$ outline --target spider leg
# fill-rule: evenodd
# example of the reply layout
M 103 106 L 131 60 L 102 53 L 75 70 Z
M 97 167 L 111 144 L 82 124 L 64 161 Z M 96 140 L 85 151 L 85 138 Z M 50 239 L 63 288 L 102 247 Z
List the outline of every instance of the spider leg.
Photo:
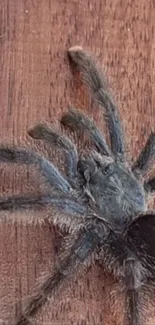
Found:
M 124 160 L 125 151 L 123 135 L 121 124 L 118 112 L 113 100 L 108 92 L 106 83 L 104 79 L 101 75 L 99 70 L 90 56 L 80 47 L 76 46 L 70 48 L 68 52 L 71 59 L 78 68 L 82 75 L 84 81 L 90 88 L 92 92 L 101 106 L 105 108 L 106 120 L 109 130 L 110 135 L 112 152 L 113 152 L 115 156 L 120 158 Z
M 155 285 L 155 281 L 150 278 L 147 282 L 148 283 L 141 284 L 141 287 L 126 290 L 126 320 L 125 324 L 132 325 L 137 325 L 154 324 L 154 316 L 155 307 L 154 309 L 155 303 L 155 291 L 154 287 Z
M 155 194 L 155 177 L 148 180 L 149 181 L 144 182 L 144 187 L 146 191 L 147 192 L 149 192 L 147 193 L 152 195 L 150 196 L 154 196 Z
M 120 292 L 124 293 L 126 297 L 124 301 L 125 305 L 124 310 L 125 311 L 123 324 L 134 325 L 144 325 L 143 321 L 142 312 L 145 311 L 146 301 L 150 300 L 150 304 L 149 308 L 153 310 L 155 298 L 155 293 L 153 302 L 150 291 L 145 291 L 146 286 L 151 283 L 155 283 L 155 214 L 151 214 L 149 215 L 142 215 L 131 224 L 129 226 L 125 233 L 120 235 L 114 232 L 111 232 L 110 236 L 104 244 L 100 253 L 99 260 L 101 261 L 101 265 L 111 274 L 113 274 L 114 278 L 120 283 Z
M 28 132 L 31 137 L 35 139 L 40 139 L 45 141 L 55 146 L 64 150 L 66 154 L 67 169 L 66 172 L 68 177 L 70 181 L 74 181 L 77 175 L 77 164 L 78 158 L 77 151 L 75 146 L 70 140 L 70 139 L 61 134 L 52 127 L 50 127 L 47 125 L 42 124 L 38 124 Z
M 66 246 L 66 250 L 60 257 L 60 261 L 58 266 L 54 269 L 53 273 L 49 275 L 41 285 L 37 293 L 32 296 L 28 302 L 27 306 L 19 316 L 17 320 L 14 325 L 31 325 L 31 317 L 34 317 L 39 309 L 46 303 L 49 298 L 56 295 L 59 290 L 63 287 L 66 281 L 73 278 L 74 272 L 78 269 L 81 264 L 85 263 L 89 257 L 93 252 L 100 242 L 100 238 L 92 231 L 85 230 L 82 234 L 78 234 L 76 240 L 74 237 L 73 242 L 68 242 Z
M 140 173 L 144 178 L 148 172 L 151 167 L 152 169 L 152 165 L 155 160 L 155 133 L 152 133 L 149 137 L 146 143 L 144 148 L 141 152 L 137 160 L 133 166 L 132 169 L 134 173 Z
M 138 304 L 139 306 L 139 290 L 133 289 L 132 291 L 131 289 L 126 291 L 126 307 L 127 305 L 126 315 L 125 315 L 127 319 L 128 323 L 128 325 L 141 325 L 141 323 L 139 319 Z
M 134 247 L 140 263 L 138 272 L 135 270 L 138 276 L 139 282 L 135 281 L 135 274 L 132 270 L 132 280 L 134 279 L 132 287 L 128 287 L 127 294 L 128 307 L 127 312 L 130 320 L 129 325 L 141 325 L 146 324 L 147 314 L 149 309 L 149 318 L 154 312 L 155 296 L 155 292 L 150 288 L 152 283 L 154 287 L 155 279 L 155 214 L 151 212 L 146 212 L 148 213 L 142 215 L 130 225 L 127 231 L 126 236 L 126 241 L 130 247 Z M 147 302 L 147 311 L 146 308 L 146 300 Z M 146 312 L 146 315 L 143 314 Z M 152 322 L 148 322 L 150 324 Z
M 74 130 L 77 130 L 75 129 L 82 131 L 87 132 L 94 144 L 100 152 L 101 153 L 107 156 L 111 156 L 111 152 L 103 136 L 100 131 L 96 126 L 94 122 L 84 114 L 77 110 L 73 109 L 63 116 L 61 120 L 62 124 L 66 125 L 70 127 Z
M 68 214 L 72 217 L 77 216 L 77 217 L 82 216 L 86 213 L 87 209 L 85 205 L 80 204 L 75 200 L 72 198 L 68 197 L 68 195 L 60 194 L 56 194 L 50 195 L 46 194 L 44 195 L 33 196 L 31 195 L 23 196 L 13 195 L 15 196 L 5 197 L 7 198 L 0 197 L 0 211 L 10 211 L 29 209 L 40 208 L 46 206 L 50 206 L 58 208 L 58 210 Z
M 58 189 L 65 193 L 69 193 L 71 190 L 71 186 L 68 182 L 60 173 L 56 167 L 48 160 L 40 155 L 36 153 L 23 148 L 18 149 L 20 148 L 11 147 L 13 148 L 7 147 L 0 147 L 0 162 L 14 163 L 27 164 L 27 165 L 34 164 L 38 166 L 41 172 L 45 178 L 46 180 L 50 185 L 55 187 L 55 189 Z

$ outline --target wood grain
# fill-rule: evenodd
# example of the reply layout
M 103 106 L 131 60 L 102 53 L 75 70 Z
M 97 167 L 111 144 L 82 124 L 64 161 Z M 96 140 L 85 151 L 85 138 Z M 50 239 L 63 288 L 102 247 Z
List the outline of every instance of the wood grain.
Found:
M 39 121 L 55 122 L 71 104 L 89 110 L 98 122 L 100 118 L 98 112 L 93 110 L 90 99 L 85 94 L 80 83 L 74 82 L 67 58 L 66 51 L 70 46 L 81 45 L 94 54 L 108 76 L 120 109 L 120 112 L 125 129 L 128 152 L 135 158 L 144 144 L 151 130 L 155 130 L 155 7 L 154 0 L 84 0 L 23 0 L 1 0 L 0 7 L 0 69 L 1 73 L 0 90 L 0 137 L 2 143 L 12 143 L 30 145 L 35 145 L 27 139 L 27 130 Z M 57 235 L 49 224 L 39 225 L 30 224 L 26 225 L 23 216 L 22 223 L 11 224 L 11 219 L 1 222 L 0 228 L 0 322 L 4 321 L 9 324 L 15 319 L 20 303 L 21 298 L 31 293 L 37 278 L 44 272 L 49 272 L 55 260 L 55 250 Z M 66 288 L 65 294 L 43 308 L 35 320 L 36 324 L 56 325 L 60 324 L 97 325 L 120 325 L 121 316 L 115 312 L 117 305 L 115 297 L 111 297 L 111 305 L 107 301 L 107 293 L 111 285 L 110 279 L 104 280 L 101 270 L 95 266 L 90 272 L 74 282 L 72 289 Z M 14 168 L 0 165 L 1 182 L 0 186 L 2 194 L 25 192 L 30 191 L 36 181 L 36 191 L 38 186 L 38 180 L 24 168 Z M 148 318 L 148 325 L 155 323 L 155 316 L 153 321 Z M 48 151 L 54 159 L 56 153 Z

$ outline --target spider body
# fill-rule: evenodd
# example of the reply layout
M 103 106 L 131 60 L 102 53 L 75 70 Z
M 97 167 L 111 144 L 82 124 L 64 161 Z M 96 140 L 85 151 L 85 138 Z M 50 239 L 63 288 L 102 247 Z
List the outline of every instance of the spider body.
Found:
M 65 281 L 72 281 L 72 277 L 76 275 L 78 269 L 82 269 L 93 260 L 112 276 L 119 286 L 119 293 L 124 293 L 124 312 L 122 319 L 122 325 L 144 325 L 148 320 L 146 300 L 149 304 L 149 310 L 153 313 L 155 297 L 154 287 L 155 281 L 155 213 L 147 210 L 147 204 L 150 196 L 154 195 L 155 185 L 155 178 L 146 178 L 155 160 L 155 133 L 151 134 L 144 148 L 135 162 L 131 167 L 126 156 L 123 131 L 116 106 L 108 90 L 104 78 L 89 55 L 81 48 L 76 46 L 69 50 L 69 57 L 81 73 L 83 80 L 90 89 L 104 113 L 109 132 L 111 146 L 109 147 L 103 135 L 94 122 L 87 116 L 78 110 L 72 109 L 62 117 L 61 123 L 67 127 L 87 133 L 92 141 L 93 149 L 81 155 L 74 144 L 66 137 L 53 128 L 42 124 L 37 125 L 28 132 L 33 139 L 41 139 L 64 151 L 66 159 L 66 172 L 64 177 L 50 161 L 43 156 L 23 148 L 0 146 L 0 162 L 4 162 L 36 165 L 48 183 L 51 189 L 48 193 L 41 195 L 14 196 L 0 199 L 0 210 L 17 210 L 38 208 L 47 206 L 56 208 L 58 212 L 52 219 L 55 224 L 67 225 L 70 233 L 65 241 L 63 249 L 60 253 L 58 264 L 40 286 L 37 293 L 31 296 L 26 307 L 15 321 L 15 325 L 27 325 L 32 323 L 32 319 L 36 314 L 40 307 L 45 304 L 49 297 L 58 294 Z M 119 307 L 114 314 L 119 313 Z M 102 325 L 110 325 L 109 322 Z
M 134 176 L 131 170 L 122 164 L 124 163 L 115 162 L 112 157 L 108 162 L 108 157 L 105 157 L 97 155 L 96 154 L 96 158 L 93 154 L 90 158 L 84 156 L 79 162 L 79 170 L 83 177 L 85 190 L 91 201 L 92 197 L 99 211 L 100 218 L 105 220 L 110 227 L 116 231 L 123 232 L 126 226 L 140 213 L 146 210 L 145 192 L 143 186 Z

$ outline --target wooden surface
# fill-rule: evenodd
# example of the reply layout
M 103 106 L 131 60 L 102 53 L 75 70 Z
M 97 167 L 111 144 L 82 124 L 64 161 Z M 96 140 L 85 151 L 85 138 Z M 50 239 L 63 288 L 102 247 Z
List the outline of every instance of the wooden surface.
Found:
M 79 45 L 92 52 L 99 62 L 105 69 L 119 107 L 126 133 L 127 149 L 135 159 L 151 130 L 155 130 L 155 9 L 153 0 L 84 0 L 21 0 L 1 0 L 0 7 L 0 69 L 1 73 L 0 96 L 0 137 L 2 143 L 12 143 L 36 146 L 26 136 L 26 131 L 38 121 L 46 121 L 53 122 L 60 118 L 62 114 L 72 104 L 86 109 L 89 102 L 78 83 L 74 82 L 67 58 L 66 51 L 70 46 Z M 22 215 L 22 223 L 11 224 L 11 217 L 0 224 L 0 324 L 3 320 L 8 324 L 15 319 L 20 303 L 21 298 L 31 293 L 37 279 L 44 272 L 49 272 L 55 260 L 56 243 L 58 235 L 48 223 L 41 225 L 27 224 L 23 221 L 29 216 Z M 102 271 L 95 266 L 90 272 L 74 282 L 72 289 L 66 289 L 65 294 L 60 296 L 53 302 L 49 302 L 37 316 L 34 323 L 48 325 L 69 324 L 89 325 L 120 325 L 120 316 L 113 312 L 116 303 L 107 304 L 105 283 L 108 284 L 108 279 L 104 282 Z M 0 165 L 1 186 L 2 195 L 30 191 L 34 184 L 34 190 L 38 189 L 39 180 L 25 168 L 17 168 Z M 98 113 L 94 112 L 93 116 L 98 121 Z M 92 112 L 91 106 L 88 112 Z

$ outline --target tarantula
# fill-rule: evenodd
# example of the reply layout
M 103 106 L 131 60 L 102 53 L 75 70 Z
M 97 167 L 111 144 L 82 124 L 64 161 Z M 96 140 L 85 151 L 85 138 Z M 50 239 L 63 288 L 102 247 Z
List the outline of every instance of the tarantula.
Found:
M 92 149 L 82 153 L 77 152 L 76 146 L 66 137 L 52 127 L 41 124 L 37 125 L 28 132 L 33 139 L 41 139 L 63 150 L 66 158 L 66 176 L 64 177 L 52 163 L 44 157 L 32 151 L 22 148 L 0 147 L 0 162 L 27 164 L 35 164 L 51 187 L 51 192 L 43 195 L 25 196 L 14 196 L 0 199 L 0 210 L 14 210 L 38 208 L 48 206 L 56 208 L 60 213 L 53 218 L 53 222 L 60 225 L 67 224 L 70 232 L 65 242 L 63 251 L 60 255 L 58 264 L 41 285 L 36 295 L 34 294 L 30 299 L 27 306 L 19 316 L 15 325 L 26 325 L 30 323 L 30 318 L 35 316 L 38 310 L 47 300 L 61 289 L 65 281 L 69 281 L 81 266 L 86 267 L 93 259 L 120 284 L 120 288 L 125 294 L 125 309 L 123 325 L 141 325 L 145 323 L 144 312 L 147 308 L 147 299 L 154 297 L 155 271 L 155 213 L 147 210 L 147 203 L 154 193 L 155 187 L 155 178 L 148 178 L 148 173 L 155 158 L 155 133 L 151 134 L 144 148 L 135 163 L 131 166 L 127 161 L 122 128 L 117 109 L 112 98 L 109 93 L 105 80 L 91 57 L 81 47 L 75 46 L 68 51 L 71 61 L 80 73 L 84 82 L 90 89 L 105 115 L 111 144 L 110 149 L 103 135 L 92 120 L 79 110 L 72 109 L 62 117 L 61 123 L 67 127 L 87 133 L 92 141 Z

